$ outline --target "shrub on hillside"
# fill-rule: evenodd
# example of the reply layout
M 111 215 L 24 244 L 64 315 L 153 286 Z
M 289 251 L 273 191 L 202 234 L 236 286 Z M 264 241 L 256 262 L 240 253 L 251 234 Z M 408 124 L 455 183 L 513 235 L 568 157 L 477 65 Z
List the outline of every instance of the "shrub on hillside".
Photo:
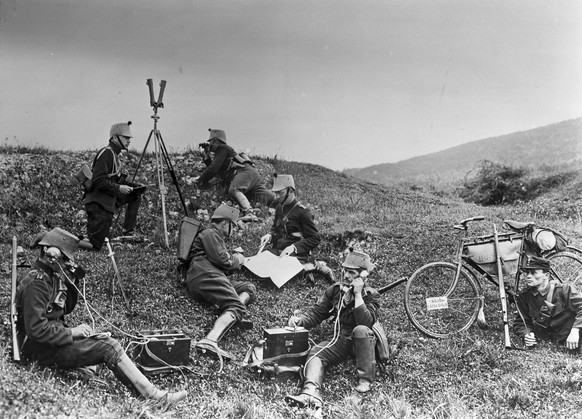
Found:
M 513 168 L 486 160 L 483 160 L 478 163 L 478 168 L 473 176 L 466 176 L 464 183 L 459 192 L 460 197 L 469 202 L 473 202 L 482 205 L 496 205 L 513 202 L 524 197 L 526 190 L 522 182 L 522 178 L 526 173 L 525 169 L 521 168 Z
M 536 171 L 537 176 L 532 176 L 532 171 L 521 167 L 512 167 L 482 159 L 478 164 L 477 170 L 467 175 L 462 186 L 459 191 L 459 196 L 466 201 L 486 206 L 491 205 L 510 204 L 522 201 L 530 201 L 574 179 L 577 175 L 577 171 L 572 169 L 556 173 L 554 168 Z

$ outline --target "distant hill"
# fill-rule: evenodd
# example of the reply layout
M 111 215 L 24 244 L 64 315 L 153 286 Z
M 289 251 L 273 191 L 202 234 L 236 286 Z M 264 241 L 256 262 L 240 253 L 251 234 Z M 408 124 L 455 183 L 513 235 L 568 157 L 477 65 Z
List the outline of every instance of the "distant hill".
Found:
M 380 164 L 358 169 L 346 169 L 344 173 L 372 182 L 389 185 L 402 182 L 444 184 L 462 180 L 466 173 L 473 169 L 477 162 L 484 159 L 511 166 L 533 167 L 541 165 L 559 165 L 582 161 L 582 117 L 525 131 L 474 141 L 441 151 L 393 163 Z

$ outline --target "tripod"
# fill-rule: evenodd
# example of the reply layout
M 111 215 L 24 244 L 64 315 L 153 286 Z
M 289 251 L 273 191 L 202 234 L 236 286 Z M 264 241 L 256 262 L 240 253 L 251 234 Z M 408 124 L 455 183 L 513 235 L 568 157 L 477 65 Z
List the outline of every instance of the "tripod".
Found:
M 158 100 L 154 100 L 154 92 L 152 79 L 147 79 L 147 84 L 149 88 L 150 104 L 153 108 L 155 114 L 150 117 L 154 120 L 154 126 L 149 135 L 142 153 L 139 160 L 133 176 L 132 181 L 135 179 L 146 151 L 151 140 L 154 139 L 154 152 L 156 165 L 157 181 L 161 199 L 164 234 L 165 245 L 169 249 L 165 202 L 165 197 L 167 193 L 167 189 L 165 185 L 164 172 L 162 165 L 162 159 L 165 164 L 176 188 L 186 216 L 188 216 L 188 211 L 171 162 L 164 142 L 161 133 L 157 128 L 157 123 L 160 118 L 157 114 L 158 108 L 163 108 L 163 97 L 166 81 L 161 79 Z

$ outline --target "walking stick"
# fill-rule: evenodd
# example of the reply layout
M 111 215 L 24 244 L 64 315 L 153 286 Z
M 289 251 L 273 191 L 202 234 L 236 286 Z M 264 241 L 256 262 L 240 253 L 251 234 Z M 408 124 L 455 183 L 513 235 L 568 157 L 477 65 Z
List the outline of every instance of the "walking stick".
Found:
M 497 266 L 499 289 L 502 311 L 502 317 L 504 329 L 504 333 L 505 345 L 506 348 L 512 348 L 512 345 L 509 332 L 508 314 L 507 303 L 507 299 L 504 284 L 502 266 L 502 261 L 500 252 L 499 247 L 499 241 L 497 229 L 494 224 L 494 242 Z
M 113 295 L 114 283 L 115 279 L 117 279 L 125 303 L 128 311 L 130 311 L 130 304 L 125 292 L 120 274 L 114 257 L 114 253 L 108 238 L 105 238 L 106 245 L 109 252 L 108 257 L 110 257 L 112 262 L 113 270 L 114 268 L 115 277 L 112 281 L 112 293 Z
M 16 326 L 17 318 L 16 299 L 17 277 L 17 240 L 16 236 L 13 236 L 12 245 L 12 272 L 11 295 L 11 299 L 10 314 L 12 335 L 13 353 L 13 361 L 21 361 L 20 352 Z

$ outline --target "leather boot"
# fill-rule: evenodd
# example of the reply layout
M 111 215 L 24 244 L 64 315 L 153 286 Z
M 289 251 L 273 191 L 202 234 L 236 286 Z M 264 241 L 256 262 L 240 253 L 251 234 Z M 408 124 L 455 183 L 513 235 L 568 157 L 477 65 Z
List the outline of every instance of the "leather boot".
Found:
M 236 190 L 231 193 L 231 195 L 238 204 L 244 214 L 245 214 L 246 216 L 248 211 L 253 209 L 248 199 L 244 194 L 243 192 Z
M 236 322 L 235 314 L 231 311 L 225 311 L 216 320 L 213 327 L 206 337 L 197 342 L 194 348 L 204 354 L 209 351 L 223 358 L 230 359 L 235 359 L 234 355 L 218 347 L 217 343 Z
M 253 329 L 254 326 L 253 321 L 247 318 L 243 318 L 236 324 L 240 329 L 245 330 L 249 330 Z M 240 292 L 239 297 L 240 301 L 246 306 L 250 303 L 251 297 L 249 293 L 247 292 Z
M 354 331 L 352 335 L 356 362 L 358 382 L 355 390 L 361 393 L 365 393 L 371 390 L 371 386 L 375 378 L 375 368 L 376 364 L 375 353 L 375 338 L 372 331 L 369 328 L 362 328 L 360 332 L 360 325 Z
M 312 285 L 315 281 L 313 275 L 315 273 L 322 275 L 328 282 L 332 284 L 336 282 L 334 273 L 327 265 L 324 261 L 316 261 L 313 263 L 310 262 L 302 264 L 308 280 Z
M 297 406 L 302 408 L 311 407 L 318 409 L 324 405 L 320 393 L 320 389 L 322 384 L 324 369 L 321 359 L 317 357 L 313 357 L 307 364 L 305 368 L 305 377 L 302 390 L 299 395 L 293 396 L 289 395 L 285 396 L 285 401 L 291 406 Z
M 321 261 L 315 261 L 315 272 L 316 272 L 323 276 L 328 282 L 332 284 L 336 282 L 335 277 L 333 271 L 329 268 L 325 262 Z
M 184 390 L 171 393 L 160 390 L 149 381 L 136 366 L 130 358 L 124 353 L 121 357 L 118 363 L 112 370 L 117 377 L 127 386 L 135 391 L 144 398 L 159 401 L 171 405 L 180 401 L 186 397 L 188 393 Z

